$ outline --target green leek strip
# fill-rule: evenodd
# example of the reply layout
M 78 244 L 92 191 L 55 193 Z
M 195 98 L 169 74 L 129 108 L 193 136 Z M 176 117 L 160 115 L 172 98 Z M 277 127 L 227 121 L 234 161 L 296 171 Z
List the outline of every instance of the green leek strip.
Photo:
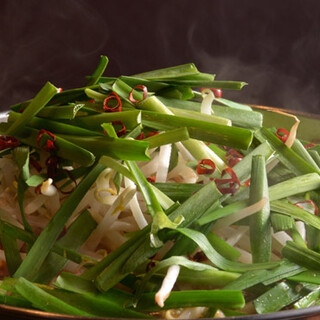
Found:
M 0 304 L 21 308 L 26 308 L 30 309 L 32 308 L 32 304 L 27 300 L 21 297 L 16 297 L 1 293 L 0 294 Z
M 206 236 L 209 242 L 216 251 L 227 259 L 233 261 L 237 261 L 241 255 L 241 253 L 233 247 L 216 235 L 212 232 L 210 232 L 206 234 Z
M 55 95 L 50 102 L 50 105 L 59 104 L 63 105 L 64 104 L 70 103 L 70 101 L 76 101 L 87 100 L 87 95 L 85 94 L 85 90 L 88 89 L 98 89 L 100 85 L 94 85 L 92 86 L 87 86 L 79 88 L 76 88 L 68 90 L 64 90 L 61 92 Z
M 29 122 L 41 109 L 45 107 L 45 106 L 58 91 L 59 90 L 48 81 L 43 88 L 39 92 L 28 105 L 23 112 L 21 117 L 10 126 L 5 135 L 9 135 L 13 136 L 18 134 Z
M 319 167 L 312 157 L 301 142 L 300 140 L 296 139 L 295 140 L 291 148 L 295 152 L 319 172 L 320 172 L 320 168 Z
M 225 286 L 225 289 L 232 290 L 244 290 L 260 283 L 267 285 L 281 280 L 287 277 L 293 276 L 300 273 L 305 270 L 305 269 L 296 264 L 291 262 L 287 260 L 283 260 L 280 265 L 272 269 L 268 270 L 255 270 L 249 271 L 244 273 L 234 281 Z
M 7 222 L 0 220 L 0 232 L 11 237 L 11 238 L 18 239 L 27 243 L 31 245 L 36 241 L 35 235 L 29 232 L 19 228 Z M 95 260 L 86 256 L 80 254 L 76 252 L 63 247 L 58 244 L 55 244 L 52 249 L 52 251 L 58 254 L 63 257 L 68 259 L 76 263 L 80 264 L 85 262 L 92 263 L 96 262 Z
M 89 136 L 96 136 L 98 132 L 88 130 L 86 129 L 52 120 L 46 119 L 44 118 L 34 117 L 29 121 L 28 126 L 29 127 L 36 129 L 44 129 L 50 131 L 50 132 L 55 134 L 59 133 L 68 135 Z M 14 112 L 11 112 L 8 119 L 9 122 L 13 121 L 17 121 L 20 117 L 21 119 L 22 114 Z M 102 136 L 103 134 L 102 130 L 101 129 L 100 132 Z M 44 110 L 47 108 L 43 109 Z
M 228 100 L 224 98 L 217 98 L 214 100 L 228 107 L 235 109 L 250 111 L 252 111 L 252 108 L 249 106 L 235 102 Z
M 224 89 L 237 90 L 241 90 L 247 83 L 240 81 L 216 81 L 214 80 L 212 81 L 208 79 L 202 79 L 197 76 L 192 76 L 194 77 L 189 77 L 189 79 L 181 79 L 166 80 L 167 83 L 170 83 L 174 85 L 183 85 L 193 87 L 207 87 Z
M 199 72 L 196 67 L 193 63 L 187 63 L 189 64 L 185 64 L 172 67 L 159 69 L 133 75 L 135 77 L 151 80 L 156 80 L 167 79 L 186 76 L 197 74 L 199 74 Z
M 82 116 L 78 116 L 71 120 L 64 122 L 72 125 L 77 126 L 90 130 L 95 131 L 99 130 L 101 131 L 100 127 L 102 123 L 106 123 L 116 121 L 121 121 L 125 126 L 127 130 L 131 130 L 135 128 L 139 124 L 141 123 L 141 111 L 137 110 L 127 111 L 107 113 L 101 113 L 94 115 Z
M 187 127 L 191 138 L 193 138 L 240 149 L 248 149 L 252 141 L 252 133 L 250 130 L 237 127 L 234 127 L 198 120 L 151 111 L 142 110 L 142 123 L 147 126 L 153 127 L 156 129 L 165 130 L 180 127 Z M 139 103 L 139 107 L 142 107 L 143 102 L 155 97 L 151 97 Z
M 105 259 L 90 270 L 86 272 L 86 279 L 96 275 L 100 270 L 101 274 L 96 278 L 96 283 L 99 289 L 105 291 L 112 287 L 129 273 L 134 270 L 159 250 L 160 249 L 151 247 L 149 241 L 144 241 L 145 235 L 150 231 L 150 225 L 142 230 L 136 235 L 110 254 Z M 182 215 L 185 219 L 181 225 L 188 225 L 192 223 L 216 201 L 221 195 L 214 183 L 209 183 L 180 206 L 168 215 L 171 220 L 173 220 L 177 217 Z M 121 268 L 109 270 L 108 265 L 112 262 L 116 262 L 118 260 L 123 264 L 120 264 Z M 136 248 L 136 244 L 140 234 L 142 234 L 143 240 Z M 130 247 L 135 246 L 133 253 Z M 121 259 L 124 254 L 125 258 Z M 127 251 L 131 251 L 128 254 Z
M 217 269 L 213 267 L 202 263 L 192 261 L 187 258 L 183 256 L 173 256 L 169 258 L 161 261 L 154 267 L 143 277 L 134 297 L 133 303 L 135 307 L 137 303 L 140 300 L 141 296 L 145 290 L 146 289 L 146 285 L 153 275 L 154 275 L 161 270 L 166 269 L 171 266 L 173 265 L 177 265 L 182 266 L 185 268 L 193 270 L 195 272 L 207 270 L 215 270 Z
M 87 98 L 93 99 L 98 102 L 101 103 L 104 101 L 107 96 L 107 94 L 99 92 L 99 91 L 94 90 L 87 87 L 87 88 L 84 89 L 85 95 L 86 93 Z
M 216 251 L 210 244 L 206 237 L 200 232 L 187 228 L 177 228 L 176 230 L 192 240 L 197 243 L 200 248 L 211 262 L 219 268 L 226 271 L 237 272 L 244 272 L 249 270 L 266 269 L 274 268 L 280 264 L 280 262 L 269 263 L 265 263 L 245 264 L 232 261 L 225 258 Z
M 287 167 L 298 176 L 299 175 L 315 172 L 319 174 L 320 172 L 312 166 L 297 154 L 290 148 L 288 148 L 285 144 L 266 128 L 262 127 L 254 134 L 258 137 L 262 136 L 262 140 L 266 139 L 274 150 L 275 150 L 278 155 L 278 159 Z
M 227 118 L 220 117 L 214 114 L 210 115 L 195 111 L 186 110 L 175 108 L 168 108 L 174 115 L 192 119 L 205 121 L 224 125 L 231 125 L 231 120 Z
M 233 213 L 243 209 L 249 206 L 249 200 L 244 200 L 236 202 L 235 202 L 224 207 L 213 211 L 202 217 L 196 221 L 196 224 L 200 226 L 204 225 L 217 220 Z
M 98 164 L 93 168 L 61 206 L 61 207 L 47 225 L 33 245 L 28 254 L 14 275 L 16 278 L 20 277 L 24 277 L 32 281 L 32 279 L 36 278 L 38 272 L 49 252 L 55 243 L 64 226 L 70 217 L 80 201 L 97 178 L 101 172 L 105 169 L 105 166 Z
M 196 277 L 193 271 L 185 268 L 181 268 L 178 279 L 178 283 L 182 283 L 191 284 L 198 286 L 208 287 L 208 286 L 216 288 L 218 287 L 220 288 L 225 286 L 238 278 L 240 275 L 239 273 L 222 271 L 220 270 L 212 270 L 210 269 L 202 271 L 197 271 Z
M 279 162 L 272 170 L 268 172 L 268 178 L 269 184 L 270 186 L 284 181 L 292 178 L 296 176 L 296 175 L 291 172 L 291 170 L 290 170 L 281 163 Z
M 313 190 L 320 189 L 320 178 L 319 174 L 315 173 L 310 173 L 306 174 L 300 176 L 289 179 L 269 187 L 269 193 L 271 201 L 277 200 L 291 196 L 300 193 L 304 193 Z
M 0 236 L 1 242 L 4 252 L 5 255 L 7 268 L 10 275 L 13 275 L 22 263 L 22 259 L 20 253 L 20 251 L 18 247 L 17 240 L 13 238 L 2 232 L 0 232 Z M 3 223 L 1 222 L 0 222 L 1 225 Z
M 299 265 L 307 268 L 313 270 L 319 270 L 320 264 L 320 253 L 318 253 L 305 247 L 300 246 L 294 242 L 290 241 L 289 240 L 283 248 L 281 253 L 284 257 L 293 262 Z
M 163 243 L 158 237 L 158 231 L 165 228 L 169 228 L 174 229 L 185 219 L 181 216 L 178 217 L 173 221 L 170 220 L 163 211 L 161 206 L 154 193 L 152 188 L 147 180 L 144 176 L 135 162 L 129 161 L 125 161 L 128 167 L 134 177 L 137 184 L 142 194 L 146 204 L 147 208 L 151 215 L 153 220 L 151 225 L 151 229 L 150 236 L 151 245 L 155 247 L 160 247 Z
M 47 118 L 57 120 L 70 120 L 75 118 L 75 117 L 81 109 L 85 107 L 85 103 L 71 103 L 71 104 L 63 106 L 47 106 L 38 112 L 37 116 L 43 118 Z
M 147 142 L 136 140 L 123 139 L 117 138 L 117 139 L 104 136 L 81 137 L 77 136 L 71 135 L 58 134 L 57 137 L 69 142 L 82 148 L 88 150 L 94 154 L 99 157 L 105 155 L 113 157 L 117 159 L 127 160 L 146 161 L 150 159 L 147 150 L 149 145 Z
M 84 210 L 70 226 L 67 231 L 66 235 L 62 238 L 57 241 L 56 244 L 69 249 L 74 250 L 78 250 L 81 246 L 87 239 L 90 235 L 92 231 L 96 228 L 97 224 L 93 218 L 88 210 Z M 38 283 L 48 283 L 60 272 L 67 262 L 68 258 L 64 258 L 55 253 L 50 253 L 42 265 L 34 281 Z
M 163 308 L 160 308 L 154 301 L 155 297 L 155 293 L 147 293 L 143 294 L 138 304 L 136 309 L 140 311 L 159 311 L 163 309 L 171 309 L 193 307 L 201 306 L 222 308 L 224 307 L 232 309 L 240 309 L 244 307 L 245 301 L 243 296 L 240 291 L 219 290 L 194 290 L 192 291 L 173 291 L 167 299 Z
M 263 208 L 251 216 L 249 220 L 250 222 L 250 243 L 253 263 L 264 262 L 269 262 L 271 255 L 271 234 L 270 211 L 270 205 L 268 201 Z M 252 159 L 252 168 L 250 190 L 250 203 L 251 205 L 259 201 L 263 198 L 269 199 L 267 176 L 264 157 L 260 155 L 255 155 Z
M 100 78 L 104 72 L 108 64 L 109 60 L 106 56 L 102 55 L 100 58 L 99 64 L 98 65 L 92 76 L 87 82 L 86 86 L 89 86 L 94 85 L 98 83 Z
M 148 80 L 141 78 L 129 76 L 121 76 L 118 78 L 127 84 L 132 88 L 138 85 L 143 85 L 147 87 L 149 93 L 150 92 L 155 92 L 169 87 L 169 85 L 168 83 L 156 81 Z
M 209 148 L 222 159 L 226 159 L 227 157 L 227 151 L 224 150 L 220 147 L 216 145 L 211 143 L 211 144 L 208 145 Z
M 186 183 L 173 183 L 169 182 L 171 183 L 153 183 L 152 185 L 157 188 L 165 194 L 174 201 L 178 201 L 182 203 L 190 197 L 196 192 L 200 190 L 200 189 L 204 186 L 200 184 Z
M 188 130 L 184 127 L 180 127 L 182 128 L 172 129 L 174 130 L 169 130 L 163 133 L 149 137 L 143 140 L 149 143 L 149 149 L 153 148 L 158 147 L 162 145 L 170 144 L 181 141 L 187 140 L 189 139 L 189 135 Z
M 319 230 L 320 230 L 320 218 L 310 213 L 305 210 L 294 205 L 285 200 L 274 200 L 276 201 L 272 201 L 270 205 L 271 211 L 277 212 L 283 214 L 290 216 L 312 226 Z
M 310 292 L 311 291 L 299 284 L 292 282 L 286 281 L 288 282 L 282 282 L 278 284 L 274 287 L 267 291 L 262 295 L 255 300 L 254 303 L 255 308 L 258 313 L 261 314 L 279 311 L 280 310 L 296 301 Z
M 124 292 L 120 294 L 120 290 L 109 292 L 102 294 L 82 293 L 84 294 L 75 293 L 71 292 L 67 292 L 63 290 L 50 290 L 49 287 L 46 291 L 55 297 L 69 304 L 69 305 L 79 309 L 96 317 L 111 318 L 122 318 L 129 319 L 127 318 L 141 319 L 152 318 L 151 316 L 124 307 L 124 298 L 128 301 L 131 297 L 131 295 Z
M 320 166 L 320 157 L 319 153 L 315 150 L 308 150 L 308 152 L 313 159 L 315 163 L 316 163 L 319 168 Z
M 85 95 L 84 91 L 87 87 L 83 87 L 81 88 L 76 88 L 68 90 L 65 90 L 61 92 L 57 92 L 52 98 L 49 103 L 49 105 L 54 105 L 61 104 L 61 105 L 69 103 L 72 101 L 86 100 L 87 96 Z M 10 107 L 10 109 L 17 112 L 25 109 L 32 101 L 32 99 L 17 104 Z M 97 85 L 88 87 L 93 89 L 100 87 Z
M 184 80 L 181 84 L 181 86 L 179 82 L 176 86 L 175 84 L 172 86 L 161 90 L 157 92 L 158 95 L 167 97 L 168 98 L 172 98 L 177 99 L 186 100 L 194 98 L 194 94 L 193 91 L 189 85 L 190 84 L 186 85 L 185 84 Z
M 306 308 L 312 305 L 313 305 L 314 302 L 320 298 L 320 287 L 317 287 L 316 289 L 310 292 L 310 293 L 303 297 L 294 304 L 294 307 L 295 309 Z
M 13 154 L 14 160 L 15 160 L 20 171 L 20 173 L 18 177 L 17 198 L 19 205 L 21 216 L 24 226 L 25 230 L 30 231 L 28 232 L 33 232 L 33 231 L 25 216 L 24 208 L 24 204 L 25 192 L 26 192 L 28 188 L 28 184 L 26 182 L 30 178 L 29 165 L 29 147 L 21 146 L 19 147 L 18 147 L 13 150 Z
M 44 311 L 58 313 L 73 315 L 82 316 L 92 316 L 92 314 L 83 311 L 79 309 L 68 304 L 62 300 L 56 298 L 35 285 L 27 280 L 21 277 L 16 283 L 15 288 L 19 294 L 20 294 L 26 299 L 31 302 L 34 307 Z
M 130 94 L 133 89 L 133 98 L 139 101 L 143 99 L 143 93 L 137 90 L 135 90 L 126 83 L 122 81 L 122 80 L 118 78 L 113 84 L 112 87 L 112 91 L 119 95 L 121 98 L 125 100 L 125 102 L 132 106 L 134 104 L 130 101 L 129 96 Z M 101 84 L 101 87 L 104 88 L 104 84 Z
M 53 284 L 58 288 L 77 293 L 98 293 L 98 291 L 94 284 L 91 280 L 86 279 L 81 276 L 68 272 L 61 272 Z M 114 290 L 116 289 L 110 289 L 110 291 Z
M 167 83 L 171 83 L 169 84 L 175 83 L 182 84 L 191 82 L 200 83 L 211 82 L 214 80 L 215 76 L 214 74 L 205 73 L 199 72 L 200 73 L 195 73 L 187 75 L 179 75 L 175 77 L 161 78 Z M 157 80 L 155 79 L 155 81 L 159 81 Z
M 57 149 L 55 151 L 57 156 L 62 158 L 67 159 L 80 164 L 84 166 L 90 166 L 95 162 L 95 157 L 92 153 L 85 149 L 71 142 L 57 136 L 56 137 L 55 145 Z M 27 127 L 24 128 L 23 134 L 19 137 L 20 141 L 35 148 L 39 148 L 37 143 L 37 139 L 39 132 L 39 130 Z M 44 134 L 41 139 L 40 143 L 46 139 L 49 138 L 47 134 Z
M 100 158 L 99 163 L 104 165 L 120 173 L 126 177 L 133 181 L 135 181 L 135 179 L 131 172 L 123 165 L 118 161 L 113 158 L 109 157 L 104 155 Z
M 276 213 L 272 213 L 271 218 L 271 222 L 273 230 L 276 233 L 280 231 L 284 231 L 289 230 L 294 228 L 295 224 L 294 220 L 292 217 L 285 215 Z
M 288 280 L 291 280 L 297 282 L 302 282 L 320 285 L 320 274 L 312 270 L 307 270 L 305 271 L 304 271 L 295 275 L 288 277 Z
M 227 107 L 218 105 L 212 105 L 213 115 L 219 117 L 231 120 L 232 124 L 238 126 L 255 129 L 262 127 L 263 118 L 261 113 L 255 111 L 237 108 L 231 106 Z M 161 102 L 167 106 L 170 111 L 174 113 L 178 109 L 183 109 L 184 112 L 192 111 L 191 115 L 194 112 L 200 112 L 201 106 L 201 102 L 191 101 L 184 101 L 176 99 L 170 99 L 163 97 L 158 96 L 158 98 Z

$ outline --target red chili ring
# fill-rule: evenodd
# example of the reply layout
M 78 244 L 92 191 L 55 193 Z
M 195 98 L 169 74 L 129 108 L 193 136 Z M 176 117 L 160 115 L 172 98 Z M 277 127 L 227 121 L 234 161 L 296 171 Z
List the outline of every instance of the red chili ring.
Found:
M 283 128 L 280 128 L 276 130 L 276 135 L 279 139 L 285 143 L 288 138 L 289 134 L 290 134 L 288 130 L 287 132 L 287 130 Z
M 216 169 L 216 165 L 215 164 L 212 160 L 208 159 L 203 159 L 199 161 L 197 167 L 197 173 L 200 174 L 210 174 L 214 173 L 215 169 Z M 206 165 L 211 167 L 211 169 L 209 168 L 203 167 Z
M 37 141 L 37 145 L 44 150 L 49 152 L 52 151 L 56 149 L 55 142 L 56 140 L 56 136 L 50 132 L 44 129 L 41 129 L 39 132 L 39 133 L 36 140 Z M 41 139 L 44 134 L 47 134 L 53 140 L 48 139 L 45 144 L 46 145 L 40 145 L 40 141 Z
M 103 108 L 106 112 L 121 112 L 122 110 L 122 103 L 120 98 L 115 92 L 111 92 L 105 99 L 104 101 Z M 108 103 L 113 100 L 116 100 L 117 102 L 116 106 L 111 107 Z
M 135 104 L 140 102 L 146 99 L 147 97 L 148 91 L 146 86 L 142 85 L 138 85 L 134 87 L 131 91 L 129 95 L 129 101 Z M 143 96 L 142 100 L 138 100 L 134 99 L 133 94 L 135 89 L 136 90 L 139 89 L 143 91 Z

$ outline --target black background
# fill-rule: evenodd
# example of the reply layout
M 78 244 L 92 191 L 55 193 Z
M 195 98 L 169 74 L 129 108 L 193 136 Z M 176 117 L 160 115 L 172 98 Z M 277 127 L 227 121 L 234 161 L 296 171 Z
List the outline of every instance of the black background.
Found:
M 320 74 L 319 70 L 320 44 L 320 0 L 281 0 L 276 1 L 206 0 L 199 1 L 179 0 L 102 1 L 98 0 L 14 1 L 5 0 L 0 2 L 0 102 L 1 110 L 5 110 L 10 105 L 33 97 L 47 80 L 64 89 L 81 86 L 85 83 L 85 76 L 92 73 L 98 63 L 100 54 L 106 54 L 110 60 L 106 73 L 111 76 L 128 75 L 154 69 L 190 62 L 194 62 L 200 71 L 215 73 L 217 80 L 243 80 L 250 84 L 240 92 L 225 92 L 224 97 L 244 102 L 320 113 Z

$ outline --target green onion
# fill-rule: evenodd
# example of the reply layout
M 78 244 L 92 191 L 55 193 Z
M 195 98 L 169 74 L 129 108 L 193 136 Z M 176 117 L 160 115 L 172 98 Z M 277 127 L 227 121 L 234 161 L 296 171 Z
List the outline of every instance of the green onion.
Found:
M 45 106 L 58 91 L 59 90 L 50 83 L 48 81 L 43 88 L 39 92 L 36 96 L 30 103 L 23 112 L 22 116 L 10 126 L 5 135 L 14 135 L 18 133 L 28 124 L 32 117 L 36 115 L 41 109 L 45 107 Z
M 270 205 L 268 201 L 263 208 L 250 217 L 250 242 L 253 262 L 266 262 L 270 261 L 271 251 L 271 234 L 270 211 Z M 269 199 L 267 176 L 264 157 L 260 155 L 255 155 L 252 159 L 252 168 L 250 190 L 250 203 L 251 205 L 259 201 L 263 198 Z

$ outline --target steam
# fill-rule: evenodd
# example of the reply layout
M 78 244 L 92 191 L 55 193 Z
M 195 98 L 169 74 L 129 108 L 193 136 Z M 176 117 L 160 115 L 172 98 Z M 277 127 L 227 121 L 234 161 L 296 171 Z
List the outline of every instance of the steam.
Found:
M 1 50 L 0 55 L 1 68 L 0 87 L 0 95 L 1 109 L 4 110 L 11 104 L 18 102 L 22 99 L 26 100 L 33 97 L 46 81 L 51 81 L 55 86 L 65 88 L 66 84 L 71 83 L 77 86 L 82 86 L 85 82 L 84 76 L 91 73 L 99 60 L 99 56 L 103 53 L 109 34 L 106 22 L 97 10 L 86 1 L 69 0 L 65 1 L 49 1 L 50 5 L 48 3 L 35 0 L 30 0 L 21 7 L 20 1 L 6 1 L 6 6 L 2 16 L 2 33 L 0 37 Z M 88 32 L 86 26 L 92 26 L 92 33 Z

